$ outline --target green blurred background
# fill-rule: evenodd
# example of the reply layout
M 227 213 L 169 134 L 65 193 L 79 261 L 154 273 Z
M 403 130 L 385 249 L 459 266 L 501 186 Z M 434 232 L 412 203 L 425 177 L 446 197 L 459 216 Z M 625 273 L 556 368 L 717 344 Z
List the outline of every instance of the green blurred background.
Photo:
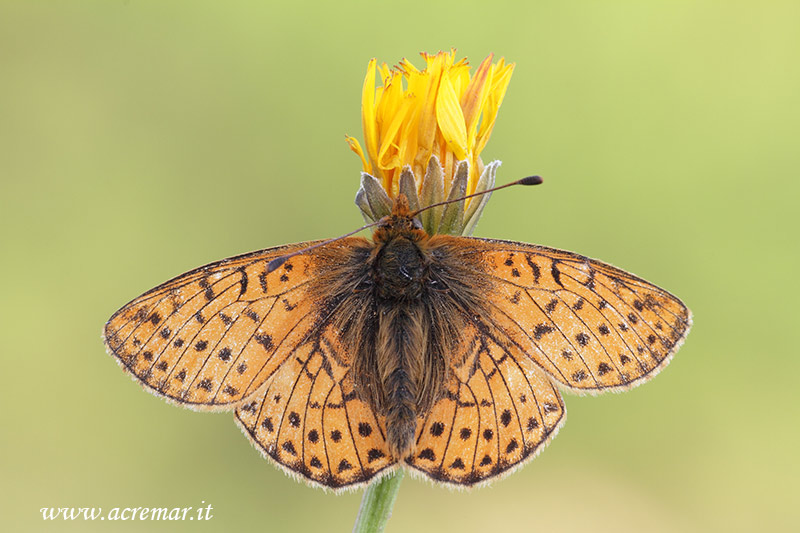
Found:
M 800 4 L 792 1 L 610 2 L 295 2 L 131 2 L 0 3 L 0 197 L 2 409 L 0 415 L 0 523 L 5 531 L 108 530 L 110 522 L 43 522 L 41 507 L 214 506 L 214 519 L 207 522 L 116 522 L 114 531 L 345 531 L 351 529 L 361 494 L 330 495 L 293 481 L 262 459 L 235 427 L 230 414 L 199 414 L 171 406 L 138 388 L 105 352 L 99 334 L 106 318 L 129 299 L 184 270 L 224 257 L 277 244 L 341 235 L 362 223 L 353 201 L 361 165 L 344 143 L 344 133 L 360 136 L 360 90 L 368 59 L 390 62 L 454 46 L 476 64 L 491 51 L 518 64 L 484 160 L 503 159 L 499 182 L 538 172 L 547 180 L 541 188 L 495 194 L 476 234 L 571 249 L 622 266 L 680 295 L 695 313 L 695 328 L 672 364 L 655 381 L 623 395 L 566 398 L 570 419 L 550 448 L 522 470 L 491 487 L 462 494 L 406 477 L 388 531 L 779 531 L 797 527 L 799 418 L 797 326 L 800 135 Z

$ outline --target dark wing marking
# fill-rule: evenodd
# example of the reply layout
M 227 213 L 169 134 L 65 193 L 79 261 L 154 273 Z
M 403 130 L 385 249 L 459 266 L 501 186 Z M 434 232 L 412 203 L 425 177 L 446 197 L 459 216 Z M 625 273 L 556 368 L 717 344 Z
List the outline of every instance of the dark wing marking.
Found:
M 646 381 L 666 365 L 685 339 L 691 325 L 691 313 L 680 300 L 668 292 L 640 278 L 605 263 L 568 252 L 534 245 L 502 241 L 464 238 L 463 254 L 480 254 L 491 289 L 487 290 L 488 311 L 496 327 L 500 328 L 510 341 L 565 387 L 581 392 L 625 389 Z
M 437 402 L 420 427 L 414 456 L 407 460 L 408 464 L 439 482 L 460 486 L 472 486 L 505 475 L 534 457 L 555 434 L 564 420 L 565 408 L 560 394 L 544 373 L 514 345 L 493 335 L 490 328 L 481 325 L 483 332 L 471 326 L 464 334 L 462 346 L 468 353 L 457 358 L 468 362 L 454 369 L 447 395 Z
M 342 357 L 337 336 L 329 327 L 323 332 L 304 341 L 280 369 L 268 381 L 262 393 L 236 410 L 237 421 L 254 444 L 266 456 L 292 475 L 317 485 L 334 490 L 354 488 L 367 482 L 374 476 L 392 471 L 396 461 L 391 457 L 386 441 L 382 418 L 375 415 L 368 405 L 357 398 L 348 372 L 349 367 L 338 364 Z
M 259 251 L 209 264 L 179 276 L 151 290 L 127 304 L 113 315 L 106 324 L 104 333 L 107 349 L 125 369 L 156 394 L 191 407 L 217 410 L 235 407 L 257 392 L 302 342 L 320 327 L 323 311 L 320 307 L 320 296 L 309 292 L 315 287 L 310 282 L 326 271 L 331 258 L 346 259 L 356 245 L 363 245 L 364 239 L 351 238 L 293 257 L 269 274 L 266 267 L 271 260 L 315 244 L 303 243 Z

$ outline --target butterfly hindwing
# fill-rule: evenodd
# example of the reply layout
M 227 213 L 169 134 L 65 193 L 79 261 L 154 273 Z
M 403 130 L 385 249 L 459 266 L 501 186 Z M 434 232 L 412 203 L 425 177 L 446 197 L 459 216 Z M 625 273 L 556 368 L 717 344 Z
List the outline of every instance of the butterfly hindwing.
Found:
M 691 325 L 691 313 L 681 301 L 663 289 L 613 266 L 572 253 L 535 245 L 486 239 L 464 239 L 464 254 L 480 254 L 491 288 L 486 294 L 492 326 L 503 332 L 510 341 L 564 387 L 581 392 L 624 389 L 646 381 L 667 364 L 686 336 Z
M 435 405 L 420 425 L 415 454 L 406 462 L 437 481 L 458 486 L 469 486 L 490 480 L 509 472 L 534 456 L 555 434 L 565 418 L 565 408 L 559 392 L 539 368 L 513 345 L 495 337 L 487 327 L 471 328 L 464 332 L 461 348 L 469 352 L 458 358 L 467 362 L 462 367 L 453 369 L 449 390 Z
M 254 444 L 268 457 L 293 474 L 301 476 L 308 481 L 330 489 L 353 488 L 394 465 L 396 461 L 391 458 L 385 438 L 385 427 L 368 406 L 357 397 L 347 367 L 339 364 L 346 356 L 341 350 L 337 333 L 329 327 L 320 333 L 310 337 L 299 346 L 278 372 L 269 379 L 263 392 L 236 411 L 237 421 Z

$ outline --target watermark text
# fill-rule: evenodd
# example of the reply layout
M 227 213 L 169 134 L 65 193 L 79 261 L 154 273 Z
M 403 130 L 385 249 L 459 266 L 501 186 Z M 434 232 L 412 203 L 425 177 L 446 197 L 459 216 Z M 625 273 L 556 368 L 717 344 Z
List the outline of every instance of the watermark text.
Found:
M 44 521 L 92 521 L 99 520 L 122 521 L 207 521 L 213 518 L 213 508 L 211 504 L 205 505 L 203 500 L 200 507 L 115 507 L 107 511 L 96 507 L 67 507 L 63 508 L 51 507 L 44 507 L 40 509 Z

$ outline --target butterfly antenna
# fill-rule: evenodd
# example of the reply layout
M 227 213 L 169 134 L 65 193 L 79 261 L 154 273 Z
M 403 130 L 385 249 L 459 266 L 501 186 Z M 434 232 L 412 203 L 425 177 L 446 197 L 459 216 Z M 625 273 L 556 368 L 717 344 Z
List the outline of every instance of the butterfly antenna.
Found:
M 411 217 L 415 217 L 420 213 L 432 208 L 456 202 L 489 193 L 512 186 L 521 185 L 529 186 L 541 184 L 544 180 L 539 176 L 530 176 L 499 186 L 471 194 L 458 198 L 432 204 L 411 213 Z
M 292 257 L 302 254 L 314 249 L 348 237 L 374 226 L 378 225 L 381 221 L 377 221 L 366 225 L 353 231 L 335 238 L 325 240 L 313 245 L 276 258 L 270 261 L 267 266 L 267 272 L 268 274 L 277 269 Z M 418 210 L 411 214 L 412 218 L 424 211 L 439 206 L 492 192 L 504 188 L 517 185 L 537 185 L 542 183 L 542 178 L 538 176 L 529 176 L 510 183 L 468 195 L 459 198 L 433 204 Z
M 291 258 L 297 255 L 302 254 L 314 249 L 348 237 L 374 226 L 380 222 L 373 222 L 346 234 L 333 238 L 322 241 L 313 245 L 276 258 L 270 261 L 267 266 L 267 274 L 271 273 L 282 265 Z

